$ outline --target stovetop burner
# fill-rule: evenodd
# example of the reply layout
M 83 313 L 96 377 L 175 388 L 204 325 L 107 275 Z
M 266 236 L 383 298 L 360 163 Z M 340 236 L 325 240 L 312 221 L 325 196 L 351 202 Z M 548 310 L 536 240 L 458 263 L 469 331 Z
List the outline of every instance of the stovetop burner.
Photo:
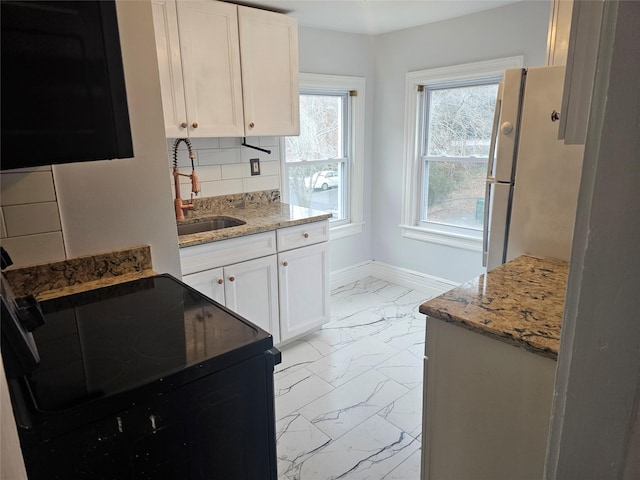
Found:
M 188 371 L 191 366 L 199 370 L 204 362 L 211 366 L 213 360 L 268 335 L 258 328 L 167 274 L 42 302 L 46 323 L 33 333 L 41 358 L 40 366 L 27 379 L 29 388 L 39 411 L 51 412 L 71 409 L 97 398 L 106 398 L 157 381 L 162 381 L 173 374 Z

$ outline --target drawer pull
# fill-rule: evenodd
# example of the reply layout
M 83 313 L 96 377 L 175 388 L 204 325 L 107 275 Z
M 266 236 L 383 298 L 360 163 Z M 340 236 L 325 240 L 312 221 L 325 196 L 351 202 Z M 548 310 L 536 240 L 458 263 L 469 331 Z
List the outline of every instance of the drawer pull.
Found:
M 303 234 L 304 238 L 309 238 L 310 234 L 309 236 L 309 233 L 304 232 L 306 233 Z
M 221 285 L 225 282 L 224 281 L 222 278 L 219 278 L 217 281 L 218 284 Z

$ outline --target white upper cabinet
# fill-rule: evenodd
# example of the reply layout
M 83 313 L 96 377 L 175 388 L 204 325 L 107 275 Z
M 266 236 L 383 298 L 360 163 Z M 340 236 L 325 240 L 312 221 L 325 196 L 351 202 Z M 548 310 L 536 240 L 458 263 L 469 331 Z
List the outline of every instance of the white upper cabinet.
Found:
M 197 0 L 186 2 L 171 0 L 152 0 L 157 51 L 167 137 L 231 137 L 265 135 L 299 135 L 297 23 L 295 19 L 279 14 L 212 0 Z
M 240 6 L 238 8 L 242 74 L 245 128 L 245 136 L 299 135 L 298 45 L 297 23 L 295 18 L 271 12 Z
M 551 11 L 548 34 L 547 49 L 547 66 L 566 65 L 573 6 L 573 0 L 553 0 L 551 3 Z
M 585 144 L 591 101 L 591 97 L 595 79 L 598 48 L 601 35 L 601 27 L 606 6 L 612 5 L 602 0 L 576 0 L 573 4 L 571 29 L 568 50 L 558 138 L 563 139 L 565 144 L 578 145 Z

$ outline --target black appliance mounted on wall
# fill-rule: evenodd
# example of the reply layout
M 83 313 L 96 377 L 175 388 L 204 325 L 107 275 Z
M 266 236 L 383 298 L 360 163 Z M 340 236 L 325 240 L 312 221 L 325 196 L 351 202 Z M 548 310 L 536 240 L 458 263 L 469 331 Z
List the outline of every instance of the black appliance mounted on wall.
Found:
M 85 161 L 133 157 L 133 150 L 117 19 L 115 0 L 85 1 L 19 1 L 3 0 L 0 5 L 1 31 L 1 145 L 0 170 Z

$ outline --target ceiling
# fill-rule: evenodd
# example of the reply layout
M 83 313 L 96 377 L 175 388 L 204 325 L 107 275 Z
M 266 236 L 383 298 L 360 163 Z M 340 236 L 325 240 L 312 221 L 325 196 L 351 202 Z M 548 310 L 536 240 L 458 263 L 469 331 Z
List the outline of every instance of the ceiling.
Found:
M 352 33 L 367 34 L 378 34 L 403 29 L 465 15 L 514 3 L 522 0 L 252 0 L 235 2 L 257 6 L 287 14 L 297 18 L 299 25 Z

